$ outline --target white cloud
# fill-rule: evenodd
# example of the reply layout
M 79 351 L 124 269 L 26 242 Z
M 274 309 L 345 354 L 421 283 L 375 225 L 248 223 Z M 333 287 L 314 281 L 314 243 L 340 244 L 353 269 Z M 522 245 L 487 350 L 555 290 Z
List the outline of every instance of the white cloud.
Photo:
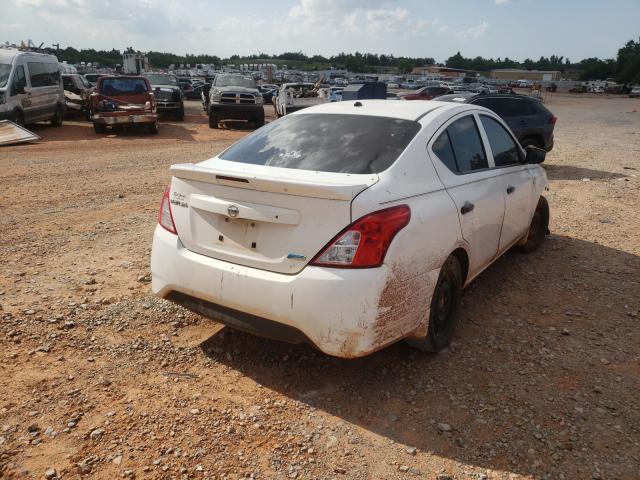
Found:
M 474 26 L 454 22 L 455 18 L 445 17 L 447 21 L 429 15 L 429 11 L 405 0 L 280 0 L 267 8 L 243 14 L 229 2 L 222 3 L 197 0 L 186 9 L 183 0 L 0 0 L 9 3 L 9 17 L 0 24 L 0 34 L 7 33 L 1 40 L 20 41 L 17 35 L 21 33 L 37 42 L 42 41 L 80 48 L 121 49 L 130 46 L 136 49 L 186 53 L 207 53 L 224 56 L 262 52 L 277 53 L 300 50 L 308 54 L 319 53 L 328 56 L 342 51 L 349 52 L 358 51 L 417 56 L 434 56 L 449 54 L 449 48 L 463 48 L 466 43 L 483 35 L 489 25 L 484 22 Z M 25 18 L 29 18 L 26 29 L 16 27 Z
M 488 29 L 489 25 L 485 20 L 477 25 L 463 30 L 458 31 L 455 36 L 461 39 L 470 39 L 468 38 L 474 39 L 478 38 L 485 34 Z
M 289 11 L 288 16 L 291 22 L 302 22 L 306 32 L 310 28 L 326 31 L 336 30 L 336 26 L 352 33 L 367 33 L 373 35 L 384 33 L 391 33 L 409 29 L 422 28 L 424 22 L 420 19 L 414 19 L 412 13 L 405 8 L 394 6 L 392 1 L 384 0 L 299 0 Z

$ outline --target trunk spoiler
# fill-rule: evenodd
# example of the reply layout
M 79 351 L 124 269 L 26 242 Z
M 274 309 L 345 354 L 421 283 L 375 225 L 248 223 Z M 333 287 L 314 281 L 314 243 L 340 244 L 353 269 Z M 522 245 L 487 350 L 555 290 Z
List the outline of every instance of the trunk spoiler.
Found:
M 264 167 L 275 172 L 270 174 L 260 173 L 241 172 L 202 166 L 195 164 L 187 163 L 172 165 L 170 169 L 171 174 L 177 178 L 226 186 L 290 195 L 335 200 L 350 201 L 361 192 L 378 181 L 377 174 L 355 175 Z M 287 174 L 283 174 L 283 170 L 287 170 Z

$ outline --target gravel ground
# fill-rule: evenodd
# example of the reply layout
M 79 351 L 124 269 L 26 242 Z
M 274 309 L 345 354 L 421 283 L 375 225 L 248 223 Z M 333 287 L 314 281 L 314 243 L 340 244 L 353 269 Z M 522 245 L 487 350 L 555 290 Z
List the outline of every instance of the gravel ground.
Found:
M 35 126 L 42 143 L 1 148 L 0 243 L 0 428 L 0 478 L 30 478 L 393 479 L 640 479 L 640 215 L 640 100 L 602 96 L 554 95 L 547 104 L 558 117 L 555 148 L 544 164 L 550 179 L 551 234 L 541 249 L 529 256 L 507 253 L 464 292 L 461 324 L 451 349 L 432 356 L 399 344 L 362 359 L 348 361 L 327 357 L 304 345 L 293 346 L 233 332 L 150 295 L 149 254 L 157 207 L 170 164 L 208 158 L 248 132 L 241 129 L 210 130 L 196 102 L 190 103 L 185 123 L 163 122 L 158 137 L 132 133 L 96 135 L 86 121 L 67 121 L 63 127 Z

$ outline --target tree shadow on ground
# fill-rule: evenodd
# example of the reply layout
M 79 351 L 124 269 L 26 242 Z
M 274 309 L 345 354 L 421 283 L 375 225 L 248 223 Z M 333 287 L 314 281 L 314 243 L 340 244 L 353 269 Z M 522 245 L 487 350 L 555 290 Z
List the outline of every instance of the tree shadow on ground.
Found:
M 580 239 L 551 235 L 538 251 L 529 255 L 507 253 L 467 288 L 463 297 L 460 324 L 451 350 L 431 355 L 414 350 L 401 342 L 362 359 L 346 360 L 329 357 L 306 345 L 291 345 L 256 337 L 226 328 L 202 343 L 201 348 L 209 358 L 236 370 L 268 388 L 396 442 L 466 464 L 488 469 L 555 478 L 561 473 L 567 478 L 590 478 L 594 469 L 608 468 L 612 477 L 633 478 L 633 466 L 616 461 L 609 447 L 616 444 L 616 456 L 633 449 L 633 426 L 612 431 L 611 424 L 640 425 L 640 412 L 635 394 L 640 386 L 640 369 L 630 370 L 640 340 L 635 321 L 623 307 L 640 299 L 640 257 Z M 596 466 L 582 462 L 584 451 L 601 462 Z
M 545 164 L 543 165 L 549 179 L 552 180 L 581 180 L 587 178 L 591 180 L 607 180 L 623 178 L 627 177 L 627 175 L 615 172 L 596 170 L 568 165 Z

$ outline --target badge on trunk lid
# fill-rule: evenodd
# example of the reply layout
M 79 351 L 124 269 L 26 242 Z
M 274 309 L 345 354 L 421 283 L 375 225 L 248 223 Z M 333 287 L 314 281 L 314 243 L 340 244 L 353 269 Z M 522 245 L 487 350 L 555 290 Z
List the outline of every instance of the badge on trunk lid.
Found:
M 228 216 L 233 218 L 238 216 L 239 214 L 239 208 L 235 205 L 230 205 L 227 209 Z

